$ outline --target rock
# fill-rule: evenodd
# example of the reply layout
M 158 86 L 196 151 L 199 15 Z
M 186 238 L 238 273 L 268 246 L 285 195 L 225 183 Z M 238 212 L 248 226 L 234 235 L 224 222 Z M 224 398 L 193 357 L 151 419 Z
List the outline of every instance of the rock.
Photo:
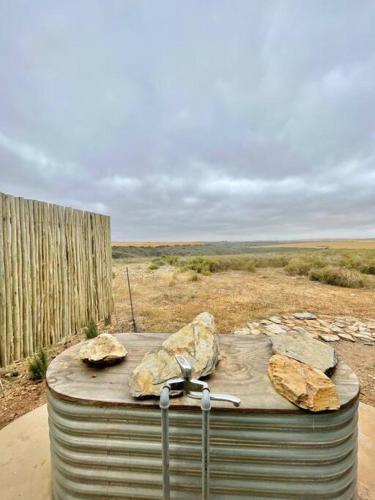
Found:
M 276 316 L 273 316 L 269 318 L 270 321 L 277 324 L 282 324 L 282 321 L 280 317 Z
M 250 333 L 253 335 L 260 335 L 262 333 L 261 330 L 254 328 L 255 329 L 251 329 Z
M 270 358 L 268 369 L 268 373 L 271 381 L 276 390 L 284 397 L 297 406 L 314 412 L 318 412 L 328 410 L 337 410 L 340 406 L 335 385 L 323 372 L 286 356 L 276 354 Z
M 132 396 L 137 397 L 159 395 L 165 381 L 171 378 L 180 376 L 181 372 L 174 355 L 180 354 L 187 358 L 193 366 L 193 375 L 198 378 L 213 373 L 219 358 L 219 347 L 215 332 L 215 324 L 214 317 L 207 312 L 199 314 L 191 323 L 186 325 L 177 332 L 169 336 L 160 347 L 145 355 L 143 359 L 133 372 L 129 384 Z
M 294 318 L 302 320 L 313 320 L 317 319 L 317 316 L 314 314 L 310 312 L 298 312 L 293 314 Z
M 293 328 L 293 331 L 304 334 L 304 333 L 308 333 L 308 332 L 305 328 L 296 326 L 296 327 Z
M 240 329 L 239 329 L 235 331 L 234 330 L 234 335 L 241 335 L 239 336 L 246 335 L 250 335 L 252 333 L 249 328 L 242 328 Z
M 331 327 L 331 332 L 338 334 L 343 332 L 342 328 L 334 325 L 332 326 Z
M 326 342 L 334 342 L 340 340 L 340 338 L 338 335 L 334 334 L 322 333 L 323 334 L 319 334 L 319 337 Z
M 286 333 L 286 327 L 279 325 L 273 323 L 273 324 L 266 325 L 265 329 L 265 333 L 269 333 L 274 335 Z
M 368 341 L 372 341 L 373 339 L 373 337 L 372 336 L 359 333 L 353 333 L 353 336 L 361 340 Z
M 273 353 L 283 355 L 304 363 L 325 373 L 330 374 L 333 372 L 337 362 L 337 358 L 335 350 L 332 347 L 314 339 L 307 333 L 290 332 L 286 334 L 272 337 L 271 338 Z
M 80 349 L 79 354 L 81 360 L 93 366 L 109 366 L 117 363 L 123 360 L 127 354 L 125 347 L 112 335 L 107 333 L 103 333 L 92 339 L 85 342 Z
M 353 336 L 347 333 L 340 333 L 338 334 L 341 339 L 353 342 L 355 342 L 355 340 Z

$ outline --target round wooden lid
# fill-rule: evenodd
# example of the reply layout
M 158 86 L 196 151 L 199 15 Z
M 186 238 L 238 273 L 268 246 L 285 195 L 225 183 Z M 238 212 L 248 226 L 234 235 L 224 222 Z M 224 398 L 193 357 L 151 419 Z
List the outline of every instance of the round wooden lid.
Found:
M 158 398 L 136 399 L 129 394 L 129 378 L 134 368 L 139 364 L 146 353 L 159 346 L 169 334 L 120 333 L 115 336 L 127 348 L 128 354 L 124 361 L 111 367 L 103 368 L 92 368 L 83 363 L 79 358 L 80 343 L 63 352 L 52 361 L 47 371 L 47 385 L 56 397 L 91 404 L 107 404 L 132 407 L 158 407 L 159 402 Z M 213 402 L 213 408 L 245 412 L 297 412 L 301 410 L 278 394 L 270 382 L 267 372 L 269 358 L 272 354 L 271 343 L 268 337 L 262 335 L 255 337 L 247 336 L 219 335 L 221 359 L 214 373 L 206 379 L 211 391 L 238 396 L 241 400 L 240 408 L 235 408 L 227 403 Z M 336 385 L 341 406 L 345 406 L 359 396 L 359 385 L 356 374 L 340 359 L 332 379 Z M 181 396 L 171 399 L 172 408 L 200 409 L 200 401 Z

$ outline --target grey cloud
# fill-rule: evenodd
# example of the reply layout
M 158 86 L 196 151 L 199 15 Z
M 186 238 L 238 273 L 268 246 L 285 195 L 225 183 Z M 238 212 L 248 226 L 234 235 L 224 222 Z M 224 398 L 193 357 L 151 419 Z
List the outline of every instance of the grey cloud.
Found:
M 372 23 L 375 12 L 374 2 L 293 2 L 201 1 L 173 2 L 74 0 L 29 2 L 0 0 L 0 191 L 112 214 L 113 239 L 277 239 L 337 236 L 375 237 L 375 55 L 375 40 Z

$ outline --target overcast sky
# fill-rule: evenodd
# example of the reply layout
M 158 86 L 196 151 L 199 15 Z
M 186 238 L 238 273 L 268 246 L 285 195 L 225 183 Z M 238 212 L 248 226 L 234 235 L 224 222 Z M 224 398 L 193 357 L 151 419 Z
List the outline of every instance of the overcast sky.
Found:
M 332 237 L 375 237 L 375 1 L 266 1 L 204 0 L 168 1 L 0 0 L 0 192 L 111 214 L 114 240 L 149 240 L 286 239 Z

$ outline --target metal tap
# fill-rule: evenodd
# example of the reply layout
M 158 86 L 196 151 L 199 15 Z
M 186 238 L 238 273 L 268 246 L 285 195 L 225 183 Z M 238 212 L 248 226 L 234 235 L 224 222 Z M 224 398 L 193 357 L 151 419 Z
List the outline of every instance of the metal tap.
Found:
M 171 379 L 165 382 L 160 397 L 160 406 L 162 414 L 162 455 L 163 477 L 163 500 L 170 500 L 169 461 L 169 417 L 170 393 L 182 392 L 189 398 L 201 400 L 202 418 L 202 500 L 208 500 L 209 496 L 209 415 L 211 408 L 211 400 L 222 401 L 231 403 L 237 407 L 240 405 L 240 399 L 234 396 L 223 394 L 215 394 L 210 392 L 208 383 L 192 377 L 192 365 L 186 358 L 180 355 L 176 355 L 175 358 L 181 370 L 181 377 Z

